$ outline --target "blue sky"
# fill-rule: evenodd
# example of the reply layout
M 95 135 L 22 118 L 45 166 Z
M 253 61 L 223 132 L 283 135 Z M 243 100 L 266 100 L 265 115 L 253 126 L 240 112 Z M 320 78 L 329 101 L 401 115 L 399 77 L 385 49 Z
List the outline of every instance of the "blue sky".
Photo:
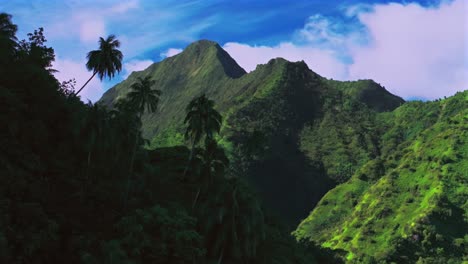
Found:
M 84 69 L 86 52 L 97 48 L 98 37 L 114 34 L 121 40 L 124 57 L 124 69 L 114 80 L 101 82 L 97 79 L 92 81 L 82 94 L 83 99 L 97 100 L 105 90 L 124 79 L 131 71 L 144 69 L 152 63 L 176 54 L 192 42 L 201 39 L 209 39 L 217 42 L 226 49 L 237 62 L 249 72 L 258 64 L 265 63 L 271 58 L 282 57 L 292 61 L 304 60 L 312 70 L 326 77 L 340 80 L 373 79 L 386 87 L 390 91 L 407 99 L 416 98 L 433 99 L 451 95 L 458 91 L 468 89 L 468 5 L 466 0 L 395 1 L 321 0 L 264 0 L 260 1 L 246 0 L 231 1 L 219 0 L 198 0 L 186 1 L 160 0 L 156 1 L 144 0 L 113 1 L 107 0 L 49 0 L 12 0 L 0 2 L 0 11 L 12 14 L 13 20 L 19 27 L 18 38 L 26 38 L 26 34 L 39 27 L 44 27 L 48 43 L 56 50 L 57 60 L 53 67 L 60 71 L 56 76 L 61 80 L 76 78 L 78 87 L 92 75 Z

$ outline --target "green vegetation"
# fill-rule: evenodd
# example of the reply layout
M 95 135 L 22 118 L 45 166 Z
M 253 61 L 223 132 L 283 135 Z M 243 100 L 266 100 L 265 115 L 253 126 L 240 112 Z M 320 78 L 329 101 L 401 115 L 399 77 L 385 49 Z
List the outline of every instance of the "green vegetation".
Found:
M 420 102 L 407 103 L 390 113 L 379 114 L 378 118 L 383 121 L 377 129 L 382 131 L 379 143 L 380 155 L 357 170 L 349 181 L 338 186 L 323 197 L 320 203 L 306 219 L 302 222 L 294 233 L 298 240 L 312 240 L 326 247 L 348 251 L 347 257 L 350 262 L 363 263 L 381 262 L 410 263 L 459 263 L 467 260 L 468 203 L 467 175 L 468 169 L 468 92 L 466 91 L 444 100 L 424 103 Z
M 189 104 L 188 98 L 205 94 L 217 103 L 217 109 L 224 117 L 219 140 L 232 161 L 228 173 L 236 175 L 241 174 L 253 184 L 267 206 L 289 224 L 291 230 L 296 226 L 298 221 L 306 216 L 323 195 L 335 185 L 349 179 L 356 169 L 377 155 L 377 138 L 372 131 L 378 111 L 393 109 L 405 101 L 393 95 L 373 82 L 367 81 L 348 82 L 354 89 L 354 96 L 348 96 L 348 91 L 335 82 L 327 80 L 310 70 L 304 62 L 292 63 L 279 58 L 258 67 L 247 75 L 228 54 L 215 43 L 203 40 L 187 47 L 182 53 L 155 64 L 143 71 L 133 73 L 129 78 L 108 91 L 100 101 L 110 107 L 115 100 L 125 96 L 137 76 L 151 76 L 162 91 L 160 111 L 153 115 L 144 115 L 143 120 L 144 136 L 151 141 L 150 149 L 183 144 L 182 136 L 184 132 L 182 105 Z M 224 69 L 237 69 L 234 74 Z M 296 190 L 292 194 L 284 190 Z M 207 74 L 200 74 L 202 68 Z
M 143 76 L 131 85 L 128 96 L 115 102 L 112 110 L 100 104 L 83 104 L 75 94 L 73 81 L 59 83 L 51 74 L 50 66 L 54 56 L 53 49 L 46 46 L 42 28 L 29 35 L 29 40 L 16 43 L 15 28 L 7 14 L 0 14 L 0 47 L 8 46 L 10 50 L 3 51 L 0 71 L 0 120 L 5 126 L 0 131 L 0 173 L 2 181 L 0 188 L 0 263 L 316 263 L 320 261 L 333 262 L 333 252 L 323 251 L 316 247 L 297 245 L 280 223 L 265 210 L 256 195 L 244 180 L 238 177 L 227 178 L 225 172 L 228 162 L 223 150 L 214 140 L 207 140 L 203 146 L 194 148 L 193 162 L 188 172 L 190 177 L 183 177 L 190 150 L 184 146 L 148 150 L 144 148 L 145 142 L 141 135 L 142 115 L 162 107 L 158 102 L 160 93 L 154 90 L 152 79 Z M 236 69 L 227 67 L 226 71 L 236 75 Z
M 280 58 L 272 60 L 248 74 L 216 43 L 204 40 L 193 43 L 180 54 L 152 65 L 144 71 L 132 73 L 129 78 L 108 91 L 98 103 L 83 104 L 75 92 L 73 79 L 60 84 L 53 76 L 51 66 L 55 56 L 52 48 L 46 46 L 42 27 L 28 35 L 28 40 L 17 41 L 16 28 L 8 14 L 0 14 L 0 122 L 6 126 L 0 132 L 0 173 L 3 183 L 0 187 L 0 263 L 365 263 L 460 263 L 467 260 L 468 228 L 468 90 L 435 102 L 405 102 L 371 80 L 340 82 L 326 79 L 311 71 L 304 62 L 292 63 Z M 112 77 L 120 68 L 119 41 L 112 37 L 100 40 L 100 51 L 110 47 L 113 55 L 104 66 L 88 55 L 93 75 Z

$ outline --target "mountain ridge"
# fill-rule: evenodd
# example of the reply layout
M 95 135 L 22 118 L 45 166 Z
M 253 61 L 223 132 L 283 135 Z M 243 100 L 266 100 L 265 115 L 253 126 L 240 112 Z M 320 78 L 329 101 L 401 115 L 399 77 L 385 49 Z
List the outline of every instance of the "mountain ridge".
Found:
M 110 89 L 100 101 L 110 106 L 129 91 L 131 84 L 139 77 L 149 76 L 156 82 L 155 87 L 162 91 L 160 106 L 157 112 L 151 115 L 144 115 L 142 119 L 144 136 L 151 140 L 151 148 L 184 145 L 183 131 L 184 108 L 192 98 L 204 93 L 217 103 L 217 108 L 224 117 L 221 143 L 232 159 L 243 147 L 250 134 L 256 131 L 265 135 L 268 150 L 261 153 L 261 158 L 254 163 L 243 161 L 246 168 L 242 168 L 263 196 L 266 204 L 273 208 L 292 225 L 307 214 L 326 192 L 336 184 L 337 175 L 332 168 L 337 162 L 334 157 L 328 157 L 332 162 L 325 161 L 325 168 L 321 165 L 324 161 L 305 154 L 300 148 L 300 136 L 304 128 L 309 124 L 321 119 L 329 111 L 350 112 L 368 108 L 372 113 L 394 109 L 405 101 L 391 94 L 375 82 L 366 81 L 348 82 L 351 86 L 359 84 L 353 93 L 345 94 L 345 87 L 339 86 L 340 82 L 328 80 L 309 69 L 304 61 L 290 62 L 282 58 L 271 59 L 268 63 L 258 65 L 254 71 L 247 73 L 215 42 L 203 40 L 191 44 L 181 53 L 154 64 L 143 71 L 133 73 L 128 79 Z M 288 186 L 302 190 L 288 196 L 284 201 L 279 201 L 275 195 L 281 186 Z M 345 159 L 354 170 L 359 161 L 353 161 L 352 152 L 340 157 Z M 384 101 L 386 106 L 381 108 L 375 107 L 375 103 L 368 101 L 367 91 L 371 91 L 373 101 Z M 274 164 L 276 168 L 273 172 L 264 169 L 269 166 L 262 166 L 258 164 Z M 286 158 L 280 154 L 288 153 L 292 158 Z M 241 168 L 234 168 L 230 171 L 239 171 Z M 349 104 L 346 109 L 342 108 L 344 104 Z M 287 171 L 295 171 L 289 176 Z M 341 177 L 350 177 L 349 173 Z
M 410 102 L 389 113 L 384 113 L 386 122 L 384 126 L 385 130 L 381 137 L 381 154 L 358 169 L 350 180 L 336 187 L 325 195 L 309 216 L 302 221 L 294 233 L 298 240 L 310 240 L 329 248 L 347 250 L 347 260 L 354 263 L 371 263 L 381 261 L 392 261 L 398 263 L 420 263 L 438 263 L 439 259 L 444 259 L 440 263 L 460 263 L 465 253 L 462 246 L 468 239 L 462 235 L 468 230 L 468 222 L 466 218 L 468 193 L 466 189 L 468 167 L 466 134 L 467 128 L 468 92 L 464 91 L 442 101 L 426 102 Z M 443 262 L 450 259 L 454 262 Z

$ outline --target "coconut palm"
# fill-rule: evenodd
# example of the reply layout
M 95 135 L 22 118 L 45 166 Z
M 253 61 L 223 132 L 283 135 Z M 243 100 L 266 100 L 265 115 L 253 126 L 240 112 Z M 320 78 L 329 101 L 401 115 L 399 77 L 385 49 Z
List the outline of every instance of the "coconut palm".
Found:
M 93 71 L 93 75 L 91 77 L 78 91 L 76 94 L 77 96 L 85 86 L 90 82 L 93 77 L 97 74 L 101 81 L 104 77 L 113 78 L 116 72 L 120 72 L 122 69 L 122 63 L 123 55 L 121 51 L 116 48 L 120 48 L 120 41 L 116 39 L 116 35 L 109 35 L 106 40 L 100 36 L 99 45 L 99 49 L 97 50 L 90 51 L 87 55 L 88 62 L 87 62 L 86 66 L 88 70 Z
M 209 99 L 204 94 L 200 96 L 195 98 L 190 102 L 186 108 L 186 116 L 184 123 L 188 124 L 185 134 L 185 138 L 191 142 L 191 150 L 189 160 L 189 165 L 192 161 L 195 146 L 204 138 L 208 140 L 214 139 L 214 135 L 220 131 L 222 120 L 222 116 L 214 108 L 214 101 Z M 188 169 L 188 165 L 185 170 L 184 175 L 185 176 Z
M 155 83 L 149 76 L 144 78 L 138 78 L 138 81 L 131 86 L 132 91 L 128 94 L 129 102 L 135 109 L 141 118 L 145 110 L 152 113 L 156 111 L 159 102 L 159 98 L 162 92 L 159 90 L 152 89 Z
M 84 193 L 86 194 L 86 188 L 89 183 L 89 178 L 93 153 L 97 149 L 102 145 L 104 145 L 104 141 L 106 140 L 106 135 L 105 131 L 108 130 L 109 123 L 108 122 L 108 114 L 106 108 L 98 104 L 93 104 L 90 102 L 88 102 L 88 111 L 82 132 L 85 138 L 85 146 L 88 152 L 87 157 L 87 165 L 86 174 L 85 189 Z
M 162 91 L 153 89 L 152 88 L 156 82 L 149 77 L 143 78 L 138 78 L 138 81 L 131 86 L 131 90 L 128 96 L 128 102 L 131 107 L 135 110 L 139 120 L 146 110 L 151 113 L 154 113 L 157 109 L 161 92 Z M 124 202 L 126 202 L 128 196 L 130 185 L 130 181 L 133 170 L 134 161 L 138 143 L 140 133 L 136 133 L 135 136 L 134 146 L 130 162 L 129 171 L 128 177 L 127 188 L 125 195 Z
M 229 160 L 226 155 L 223 148 L 219 147 L 217 143 L 214 139 L 210 139 L 205 141 L 205 148 L 195 155 L 197 162 L 199 180 L 199 187 L 192 206 L 193 210 L 203 189 L 203 192 L 207 192 L 210 186 L 213 181 L 215 176 L 221 176 L 224 172 L 229 163 Z
M 112 152 L 114 153 L 113 158 L 113 167 L 116 168 L 123 166 L 121 158 L 130 153 L 134 146 L 135 138 L 139 138 L 140 134 L 141 121 L 135 113 L 135 107 L 132 106 L 127 97 L 119 100 L 115 103 L 113 108 L 110 112 L 110 118 L 112 122 L 112 129 L 108 136 L 110 141 L 114 143 L 110 147 Z M 128 168 L 126 164 L 124 168 Z
M 200 215 L 199 217 L 205 219 L 204 224 L 200 227 L 206 238 L 205 237 L 208 258 L 212 259 L 216 259 L 218 264 L 223 263 L 225 259 L 229 259 L 230 263 L 251 263 L 251 260 L 257 255 L 256 249 L 265 236 L 264 223 L 264 216 L 260 204 L 243 181 L 236 177 L 229 180 L 228 184 L 220 184 L 213 187 L 210 191 L 210 198 L 205 203 L 201 203 L 196 213 Z

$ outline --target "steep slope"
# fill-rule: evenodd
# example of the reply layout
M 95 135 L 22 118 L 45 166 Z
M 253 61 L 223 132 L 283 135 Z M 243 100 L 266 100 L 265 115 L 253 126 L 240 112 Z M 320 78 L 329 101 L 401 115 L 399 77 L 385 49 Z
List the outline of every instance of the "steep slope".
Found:
M 151 148 L 184 144 L 183 131 L 184 108 L 193 97 L 205 93 L 214 100 L 224 119 L 220 142 L 228 152 L 232 162 L 230 173 L 248 178 L 260 193 L 265 203 L 292 227 L 301 219 L 305 217 L 325 193 L 337 183 L 349 179 L 356 168 L 378 154 L 377 146 L 368 124 L 373 124 L 373 119 L 379 111 L 390 110 L 405 102 L 400 98 L 392 95 L 375 83 L 366 81 L 348 82 L 349 89 L 341 86 L 339 82 L 329 81 L 310 70 L 304 62 L 292 63 L 280 58 L 274 59 L 263 65 L 258 65 L 253 72 L 246 74 L 229 55 L 214 42 L 200 41 L 190 45 L 180 54 L 153 65 L 141 72 L 132 73 L 129 78 L 106 93 L 101 101 L 109 105 L 125 95 L 137 77 L 150 76 L 156 81 L 156 86 L 163 92 L 159 111 L 153 115 L 143 116 L 144 135 L 151 140 Z M 357 147 L 355 152 L 346 150 L 361 139 L 367 142 L 364 147 Z M 336 153 L 331 141 L 336 138 L 342 142 Z M 368 122 L 356 122 L 356 117 Z M 327 133 L 315 133 L 326 129 Z M 359 132 L 357 137 L 354 130 Z
M 124 97 L 130 90 L 130 86 L 140 77 L 150 76 L 156 83 L 156 87 L 163 92 L 157 113 L 143 116 L 143 129 L 145 137 L 150 138 L 157 134 L 161 138 L 167 135 L 175 137 L 177 141 L 172 144 L 164 142 L 158 145 L 175 145 L 182 142 L 180 135 L 174 132 L 181 132 L 174 128 L 179 127 L 184 119 L 185 108 L 189 101 L 194 97 L 204 93 L 211 98 L 219 102 L 225 101 L 225 98 L 231 96 L 238 91 L 235 89 L 223 89 L 230 80 L 241 77 L 245 72 L 218 44 L 206 40 L 202 40 L 189 45 L 182 53 L 166 59 L 159 63 L 155 63 L 143 71 L 137 72 L 133 72 L 126 80 L 112 88 L 105 93 L 100 101 L 106 105 L 110 105 L 120 98 Z
M 345 96 L 349 96 L 365 103 L 369 107 L 379 112 L 384 111 L 388 111 L 392 110 L 401 105 L 404 101 L 400 98 L 395 98 L 395 96 L 383 88 L 373 80 L 345 81 L 327 80 L 327 83 L 331 86 L 343 92 Z
M 322 89 L 320 76 L 310 71 L 303 62 L 291 63 L 281 59 L 271 60 L 267 65 L 261 66 L 256 70 L 261 71 L 267 70 L 274 73 L 274 77 L 257 88 L 254 94 L 248 98 L 246 103 L 231 115 L 227 121 L 229 129 L 226 133 L 226 138 L 238 148 L 234 148 L 240 152 L 239 157 L 245 162 L 235 162 L 235 164 L 246 164 L 244 173 L 250 178 L 259 191 L 267 205 L 275 209 L 282 218 L 293 224 L 310 209 L 314 202 L 318 201 L 323 194 L 334 185 L 333 181 L 327 177 L 321 168 L 311 165 L 304 154 L 298 148 L 299 135 L 305 123 L 315 119 L 320 114 Z M 255 158 L 244 150 L 250 147 L 255 151 Z M 260 134 L 261 140 L 250 139 Z M 248 146 L 253 142 L 255 146 Z
M 349 262 L 370 263 L 383 260 L 401 263 L 414 263 L 420 259 L 428 263 L 453 261 L 458 264 L 467 253 L 466 249 L 468 226 L 468 191 L 466 187 L 468 182 L 468 92 L 464 91 L 451 98 L 436 102 L 417 102 L 407 103 L 391 113 L 380 114 L 378 118 L 385 121 L 380 125 L 385 132 L 381 139 L 380 147 L 382 155 L 370 161 L 360 168 L 349 181 L 338 186 L 325 195 L 313 212 L 300 224 L 294 234 L 298 240 L 309 240 L 317 242 L 325 247 L 347 250 Z

